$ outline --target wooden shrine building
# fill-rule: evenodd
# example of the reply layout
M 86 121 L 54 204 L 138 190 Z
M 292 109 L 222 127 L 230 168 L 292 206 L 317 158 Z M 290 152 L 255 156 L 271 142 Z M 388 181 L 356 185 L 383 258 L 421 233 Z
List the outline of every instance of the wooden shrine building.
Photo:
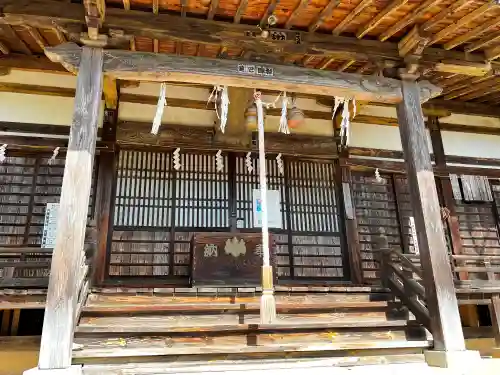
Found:
M 497 355 L 500 342 L 500 62 L 500 2 L 481 0 L 281 0 L 58 0 L 0 0 L 0 300 L 1 336 L 31 335 L 38 328 L 39 350 L 38 366 L 29 372 L 104 374 L 164 374 L 182 371 L 204 371 L 240 365 L 272 370 L 298 359 L 311 363 L 321 357 L 329 366 L 404 363 L 456 368 L 477 367 L 484 355 Z M 277 315 L 269 324 L 260 322 L 261 285 L 273 284 Z M 258 119 L 263 119 L 268 204 L 261 206 Z M 272 278 L 260 277 L 266 247 L 261 232 L 263 206 L 269 217 Z M 492 341 L 489 353 L 467 350 L 465 338 L 486 336 Z

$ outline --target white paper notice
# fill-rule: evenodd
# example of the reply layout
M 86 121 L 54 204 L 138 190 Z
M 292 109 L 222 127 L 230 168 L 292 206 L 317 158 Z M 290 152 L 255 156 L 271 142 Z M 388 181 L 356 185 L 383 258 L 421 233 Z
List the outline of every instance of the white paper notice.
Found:
M 280 192 L 277 190 L 267 190 L 267 204 L 268 226 L 270 228 L 277 228 L 282 229 L 282 219 L 280 199 Z M 261 194 L 260 189 L 253 189 L 253 207 L 254 227 L 262 228 L 262 215 Z
M 59 203 L 47 203 L 45 214 L 42 241 L 41 248 L 54 248 L 56 239 L 57 229 L 57 221 L 58 215 Z

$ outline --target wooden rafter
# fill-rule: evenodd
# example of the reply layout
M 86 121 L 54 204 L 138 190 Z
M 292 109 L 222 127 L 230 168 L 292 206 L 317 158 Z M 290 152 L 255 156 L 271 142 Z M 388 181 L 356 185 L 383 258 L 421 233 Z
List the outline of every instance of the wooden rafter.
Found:
M 328 58 L 320 65 L 319 69 L 322 70 L 326 69 L 331 63 L 335 61 L 335 58 Z
M 292 28 L 294 22 L 296 17 L 299 16 L 302 11 L 306 8 L 309 3 L 309 0 L 300 0 L 299 4 L 297 6 L 293 11 L 285 24 L 285 28 L 288 29 Z
M 497 32 L 486 36 L 482 38 L 477 41 L 470 44 L 465 47 L 465 51 L 469 53 L 477 50 L 488 45 L 490 45 L 500 41 L 500 31 Z
M 355 60 L 350 60 L 348 61 L 347 61 L 338 68 L 338 71 L 342 72 L 349 68 L 352 65 L 357 61 Z
M 439 4 L 442 0 L 427 0 L 414 10 L 411 11 L 408 15 L 384 32 L 379 36 L 379 40 L 384 41 L 388 39 L 395 34 L 409 25 L 413 23 L 418 19 L 424 15 L 430 8 Z
M 278 4 L 278 0 L 271 0 L 269 3 L 268 7 L 262 18 L 259 23 L 260 27 L 263 27 L 267 25 L 269 16 L 272 15 Z
M 443 90 L 443 95 L 449 99 L 454 97 L 450 95 L 454 95 L 464 89 L 467 89 L 474 85 L 481 83 L 492 78 L 493 76 L 491 73 L 483 77 L 478 77 L 470 79 L 464 79 L 462 75 L 455 75 L 458 77 L 452 77 L 449 81 L 453 81 L 453 84 L 448 84 L 447 86 L 441 85 L 441 87 L 445 87 Z
M 327 6 L 323 9 L 313 22 L 310 24 L 309 29 L 308 27 L 309 32 L 313 32 L 317 30 L 325 20 L 327 18 L 331 16 L 333 12 L 334 9 L 340 4 L 340 0 L 330 0 L 330 1 Z
M 430 19 L 421 26 L 421 31 L 426 31 L 434 27 L 447 18 L 453 15 L 453 13 L 460 11 L 464 7 L 468 5 L 475 0 L 457 0 L 452 4 L 445 8 L 439 13 Z
M 455 22 L 444 28 L 431 38 L 429 45 L 434 44 L 453 33 L 463 26 L 467 24 L 487 12 L 491 9 L 491 4 L 487 3 L 476 9 L 472 12 L 461 18 Z
M 500 58 L 500 46 L 496 46 L 485 50 L 485 55 L 488 60 L 494 60 Z
M 207 15 L 207 19 L 209 20 L 213 20 L 219 5 L 219 0 L 211 0 L 209 10 Z
M 380 24 L 384 19 L 386 17 L 396 10 L 401 6 L 407 3 L 410 0 L 394 0 L 388 5 L 370 21 L 359 29 L 355 35 L 359 38 L 365 37 L 364 36 Z
M 17 34 L 13 28 L 9 25 L 0 25 L 0 36 L 4 36 L 6 40 L 10 42 L 10 45 L 14 47 L 14 50 L 18 50 L 23 52 L 24 54 L 28 55 L 32 55 L 32 51 L 30 49 L 26 44 Z
M 188 0 L 181 0 L 181 17 L 186 17 L 188 4 Z
M 304 56 L 301 61 L 300 65 L 303 66 L 307 66 L 311 61 L 315 59 L 316 56 L 312 55 L 304 55 Z
M 349 24 L 366 8 L 372 4 L 373 0 L 362 0 L 356 7 L 356 8 L 351 11 L 332 31 L 332 33 L 336 35 L 340 35 Z
M 123 5 L 125 10 L 129 10 L 131 9 L 130 4 L 130 0 L 123 0 Z
M 0 52 L 1 50 L 2 54 L 7 55 L 10 53 L 10 50 L 8 46 L 4 43 L 0 41 Z
M 391 103 L 399 103 L 402 99 L 400 81 L 383 77 L 362 76 L 354 74 L 315 70 L 283 65 L 266 64 L 267 68 L 272 69 L 273 77 L 263 77 L 256 75 L 247 75 L 238 73 L 238 61 L 185 56 L 116 50 L 104 50 L 103 72 L 116 79 L 137 81 L 178 82 L 226 85 L 230 86 L 268 89 L 318 95 L 352 97 L 358 100 L 364 100 Z M 77 71 L 81 60 L 82 48 L 72 43 L 68 43 L 59 46 L 46 48 L 45 52 L 51 60 L 59 62 L 68 69 L 72 71 Z M 427 82 L 423 81 L 419 83 L 422 101 L 426 101 L 442 92 L 439 88 Z
M 159 0 L 153 0 L 152 6 L 152 10 L 155 15 L 158 15 L 159 13 Z
M 465 34 L 459 36 L 444 44 L 444 49 L 448 50 L 460 45 L 466 42 L 483 34 L 491 29 L 500 25 L 500 21 L 497 17 L 473 29 Z
M 500 82 L 500 78 L 495 78 L 489 77 L 486 79 L 484 79 L 480 78 L 471 80 L 469 84 L 465 87 L 459 90 L 456 90 L 444 96 L 444 99 L 447 100 L 454 99 L 471 93 L 480 91 L 498 85 Z
M 248 4 L 248 0 L 241 0 L 238 6 L 234 19 L 234 23 L 240 23 L 242 15 L 245 13 Z
M 458 99 L 462 101 L 467 101 L 486 96 L 491 94 L 497 92 L 499 88 L 498 85 L 495 85 L 490 87 L 483 90 L 476 91 L 466 95 L 459 98 Z
M 61 44 L 67 42 L 67 40 L 64 34 L 60 29 L 56 27 L 57 28 L 53 28 L 52 30 L 56 36 L 58 40 L 59 44 Z
M 47 45 L 47 44 L 45 40 L 36 28 L 30 26 L 26 26 L 26 29 L 30 35 L 41 49 L 42 51 Z

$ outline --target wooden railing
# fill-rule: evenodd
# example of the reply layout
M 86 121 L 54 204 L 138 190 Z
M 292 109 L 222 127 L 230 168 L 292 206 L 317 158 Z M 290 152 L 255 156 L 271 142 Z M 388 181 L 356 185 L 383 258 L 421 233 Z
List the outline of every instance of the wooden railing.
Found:
M 426 294 L 425 289 L 421 283 L 423 277 L 419 262 L 418 255 L 403 254 L 393 249 L 389 249 L 386 240 L 382 240 L 378 250 L 379 256 L 381 279 L 383 286 L 391 290 L 394 295 L 400 299 L 420 323 L 430 330 L 430 315 L 426 305 Z
M 52 249 L 46 249 L 30 247 L 0 247 L 0 288 L 47 288 L 49 279 L 50 267 L 51 263 Z
M 464 255 L 451 255 L 452 269 L 456 278 L 455 282 L 458 301 L 462 305 L 488 305 L 490 310 L 490 314 L 494 338 L 497 346 L 500 346 L 500 256 Z

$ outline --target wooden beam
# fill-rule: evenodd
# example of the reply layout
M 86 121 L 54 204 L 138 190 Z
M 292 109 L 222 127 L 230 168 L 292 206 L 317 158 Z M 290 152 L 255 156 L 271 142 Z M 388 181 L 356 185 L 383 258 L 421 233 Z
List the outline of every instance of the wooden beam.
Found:
M 446 7 L 439 13 L 430 19 L 421 26 L 421 31 L 427 31 L 454 14 L 454 13 L 460 11 L 464 7 L 468 5 L 475 0 L 456 0 L 450 5 Z
M 102 88 L 102 69 L 103 55 L 102 50 L 84 47 L 78 76 L 73 121 L 71 127 L 60 201 L 60 208 L 57 226 L 58 230 L 52 261 L 40 350 L 38 367 L 42 370 L 70 368 L 72 362 L 72 347 L 75 325 L 75 317 L 77 301 L 77 277 L 83 253 L 85 230 L 87 221 L 90 192 Z
M 357 38 L 362 38 L 372 30 L 378 26 L 384 19 L 386 17 L 396 10 L 401 6 L 406 4 L 410 0 L 394 0 L 388 5 L 379 13 L 365 25 L 358 30 L 356 34 Z
M 273 13 L 277 6 L 279 1 L 277 0 L 270 0 L 269 3 L 268 7 L 261 20 L 260 21 L 259 26 L 262 28 L 268 25 L 268 19 Z
M 447 100 L 439 99 L 433 99 L 423 105 L 424 108 L 438 108 L 447 109 L 454 113 L 483 116 L 490 117 L 500 117 L 500 110 L 494 106 L 483 105 L 475 103 L 470 103 Z
M 465 51 L 469 53 L 473 52 L 476 50 L 491 44 L 498 42 L 500 42 L 500 31 L 499 31 L 492 34 L 489 34 L 479 40 L 468 45 L 464 48 Z
M 372 4 L 373 0 L 363 0 L 332 30 L 332 33 L 336 35 L 340 35 L 349 24 L 365 9 Z
M 26 71 L 49 72 L 53 73 L 66 74 L 64 75 L 70 74 L 61 64 L 52 62 L 45 56 L 29 56 L 13 53 L 0 57 L 0 67 L 4 68 L 8 68 Z
M 359 61 L 392 61 L 395 66 L 404 65 L 404 59 L 399 56 L 397 44 L 370 40 L 359 40 L 355 38 L 270 28 L 270 31 L 278 31 L 286 34 L 286 40 L 282 41 L 265 40 L 248 34 L 249 26 L 233 23 L 206 20 L 190 17 L 181 17 L 163 13 L 153 18 L 148 12 L 110 8 L 106 9 L 105 28 L 122 30 L 127 35 L 171 40 L 241 48 L 263 56 L 268 56 L 271 48 L 277 56 L 284 56 L 305 54 L 334 57 L 341 59 L 353 59 Z M 58 28 L 68 33 L 85 25 L 82 5 L 69 3 L 62 7 L 60 1 L 46 0 L 0 0 L 0 5 L 3 5 L 2 22 L 13 25 L 28 25 L 39 28 Z M 429 68 L 443 60 L 452 60 L 476 63 L 485 61 L 484 53 L 467 54 L 455 51 L 447 51 L 437 48 L 426 48 L 419 62 Z M 301 44 L 296 44 L 296 36 L 301 40 Z
M 234 19 L 234 23 L 240 23 L 242 15 L 244 14 L 247 8 L 248 2 L 248 0 L 240 0 Z
M 212 21 L 218 8 L 219 2 L 219 0 L 211 0 L 209 10 L 207 15 L 207 19 Z
M 228 86 L 254 88 L 258 85 L 261 89 L 282 90 L 290 92 L 348 97 L 360 100 L 396 103 L 401 100 L 401 91 L 399 81 L 387 78 L 362 76 L 350 73 L 342 73 L 327 71 L 321 71 L 281 65 L 263 64 L 273 75 L 267 77 L 250 74 L 244 74 L 238 73 L 238 61 L 232 61 L 194 57 L 113 50 L 105 50 L 104 55 L 104 73 L 117 79 L 132 80 L 142 80 L 213 84 L 215 83 Z M 81 48 L 74 44 L 70 43 L 54 47 L 46 48 L 46 53 L 51 60 L 59 62 L 71 70 L 77 70 L 80 62 Z M 442 91 L 431 83 L 421 83 L 423 100 L 427 100 L 431 97 L 439 94 Z
M 299 4 L 296 7 L 290 15 L 286 23 L 285 24 L 285 28 L 287 29 L 291 29 L 295 20 L 296 17 L 299 16 L 302 11 L 308 6 L 309 2 L 309 0 L 300 0 Z
M 105 102 L 106 108 L 111 109 L 116 109 L 118 105 L 118 90 L 117 81 L 108 76 L 104 76 L 103 83 L 103 91 Z
M 417 83 L 403 79 L 402 83 L 403 97 L 403 102 L 397 106 L 398 119 L 401 138 L 405 159 L 410 190 L 410 195 L 418 238 L 426 297 L 426 303 L 431 319 L 431 329 L 434 341 L 434 350 L 449 352 L 456 352 L 465 351 L 465 345 L 452 275 L 446 247 L 444 231 L 441 222 L 441 214 L 427 138 L 419 95 L 420 91 Z
M 405 17 L 385 31 L 379 36 L 379 40 L 384 41 L 388 39 L 409 25 L 413 23 L 425 14 L 430 8 L 439 4 L 442 0 L 427 0 L 415 9 L 410 12 Z
M 491 29 L 496 27 L 500 24 L 500 20 L 496 17 L 491 20 L 486 22 L 464 34 L 459 36 L 444 44 L 444 49 L 449 50 L 469 41 L 470 40 L 479 36 L 485 33 Z
M 308 28 L 309 32 L 313 32 L 317 30 L 325 20 L 326 19 L 332 15 L 334 9 L 339 6 L 340 2 L 340 0 L 331 0 L 328 4 L 313 21 Z
M 471 76 L 477 76 L 481 77 L 490 72 L 492 68 L 490 63 L 476 63 L 460 61 L 451 61 L 443 60 L 443 61 L 434 65 L 434 70 L 439 72 L 443 72 Z
M 490 313 L 493 331 L 494 335 L 495 343 L 497 347 L 500 346 L 500 296 L 498 295 L 494 295 L 491 299 L 490 309 Z
M 188 5 L 188 0 L 181 0 L 181 17 L 186 17 Z
M 455 32 L 463 26 L 467 24 L 487 12 L 491 9 L 491 3 L 485 3 L 480 7 L 463 17 L 457 21 L 451 24 L 440 31 L 431 38 L 429 45 L 435 44 L 444 38 L 447 37 Z

